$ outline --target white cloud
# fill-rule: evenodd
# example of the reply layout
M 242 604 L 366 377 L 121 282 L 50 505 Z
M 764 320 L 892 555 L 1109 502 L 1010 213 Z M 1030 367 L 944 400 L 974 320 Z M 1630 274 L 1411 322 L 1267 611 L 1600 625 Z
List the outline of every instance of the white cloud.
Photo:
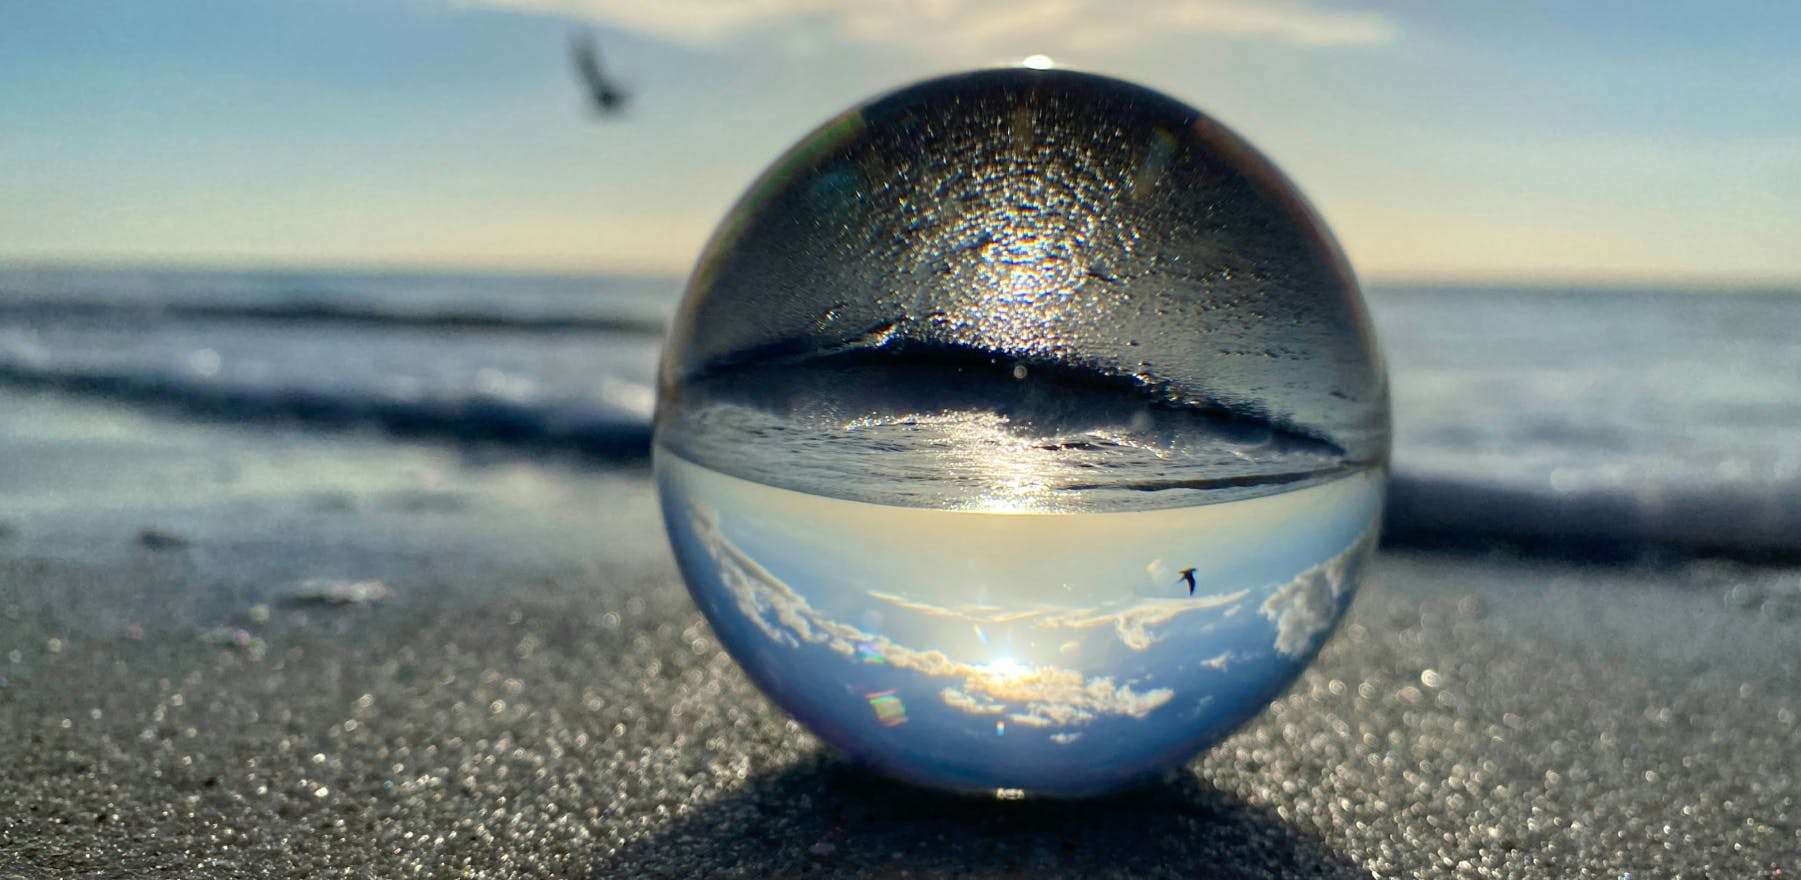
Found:
M 1143 602 L 1123 611 L 1105 612 L 1098 610 L 1073 610 L 1061 616 L 1053 618 L 1043 624 L 1051 628 L 1063 627 L 1079 629 L 1105 625 L 1113 625 L 1122 643 L 1134 651 L 1144 651 L 1160 638 L 1151 631 L 1151 627 L 1159 626 L 1184 613 L 1215 609 L 1243 599 L 1250 591 L 1242 590 L 1231 594 L 1201 597 L 1187 597 Z
M 698 539 L 717 564 L 723 585 L 743 615 L 774 641 L 796 647 L 803 642 L 819 645 L 846 657 L 879 656 L 888 665 L 954 681 L 940 691 L 946 706 L 976 715 L 1005 715 L 1006 720 L 1026 726 L 1061 727 L 1083 724 L 1105 715 L 1143 718 L 1173 697 L 1174 692 L 1166 687 L 1139 692 L 1106 676 L 1089 678 L 1071 669 L 1013 663 L 975 664 L 954 660 L 941 651 L 916 649 L 823 615 L 795 591 L 742 552 L 718 531 L 716 512 L 697 507 L 690 519 Z
M 1086 724 L 1106 715 L 1144 718 L 1175 697 L 1172 688 L 1137 690 L 1108 676 L 1088 677 L 1076 670 L 1050 665 L 1029 665 L 1009 660 L 980 664 L 954 659 L 942 651 L 918 649 L 826 616 L 785 583 L 742 552 L 718 530 L 717 512 L 697 506 L 690 517 L 697 539 L 716 563 L 722 584 L 741 614 L 773 641 L 790 646 L 816 644 L 848 658 L 877 657 L 891 666 L 946 680 L 938 692 L 945 706 L 976 716 L 994 716 L 1028 727 L 1067 728 Z M 1225 595 L 1151 601 L 1120 611 L 1049 606 L 1015 611 L 981 605 L 945 608 L 873 591 L 869 596 L 915 612 L 977 623 L 1023 622 L 1041 629 L 1084 629 L 1110 625 L 1126 647 L 1142 651 L 1160 637 L 1150 629 L 1185 613 L 1238 605 L 1249 590 Z M 1276 650 L 1291 657 L 1304 654 L 1331 625 L 1356 568 L 1374 541 L 1374 528 L 1335 557 L 1305 571 L 1274 591 L 1259 610 L 1277 626 Z M 1203 663 L 1222 669 L 1230 658 L 1223 654 Z
M 1346 9 L 1300 0 L 1176 0 L 1154 3 L 1122 3 L 1111 0 L 653 0 L 460 0 L 463 4 L 501 7 L 579 18 L 689 44 L 715 43 L 743 34 L 804 20 L 824 24 L 839 38 L 856 43 L 898 45 L 927 56 L 975 63 L 1039 52 L 1103 53 L 1130 50 L 1159 37 L 1208 35 L 1261 40 L 1299 46 L 1355 46 L 1388 44 L 1398 31 L 1391 18 L 1374 11 Z
M 1261 606 L 1262 615 L 1277 625 L 1275 648 L 1279 653 L 1298 658 L 1308 652 L 1335 621 L 1343 597 L 1352 582 L 1355 569 L 1363 560 L 1368 549 L 1374 544 L 1376 532 L 1373 527 L 1343 552 L 1320 564 L 1304 571 L 1269 597 Z
M 1003 610 L 992 606 L 968 605 L 949 607 L 938 606 L 876 591 L 868 592 L 870 597 L 907 610 L 933 617 L 952 619 L 978 624 L 1026 623 L 1037 629 L 1064 629 L 1079 630 L 1105 626 L 1114 628 L 1122 644 L 1135 651 L 1144 651 L 1160 638 L 1151 630 L 1182 614 L 1216 609 L 1243 600 L 1251 591 L 1241 590 L 1229 594 L 1144 601 L 1122 610 L 1110 610 L 1049 605 L 1017 610 Z
M 1102 715 L 1124 715 L 1142 719 L 1173 697 L 1173 691 L 1165 688 L 1136 693 L 1130 687 L 1116 685 L 1111 677 L 1086 678 L 1074 670 L 1045 666 L 1016 671 L 998 672 L 981 667 L 965 681 L 963 688 L 945 688 L 940 696 L 948 706 L 976 714 L 1007 712 L 1007 720 L 1026 727 L 1063 728 L 1089 723 Z

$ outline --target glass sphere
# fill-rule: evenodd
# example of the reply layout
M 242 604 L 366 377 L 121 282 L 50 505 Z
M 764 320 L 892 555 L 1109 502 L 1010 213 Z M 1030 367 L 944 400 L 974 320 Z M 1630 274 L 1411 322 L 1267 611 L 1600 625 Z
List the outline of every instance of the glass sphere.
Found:
M 1378 531 L 1390 435 L 1385 375 L 1365 310 L 1344 258 L 1317 216 L 1267 159 L 1211 118 L 1169 97 L 1119 80 L 1059 70 L 1001 69 L 925 81 L 842 114 L 799 143 L 757 180 L 714 235 L 692 278 L 661 365 L 654 459 L 666 524 L 687 585 L 724 645 L 768 696 L 831 744 L 886 774 L 949 788 L 1080 794 L 1115 788 L 1181 764 L 1257 713 L 1300 673 L 1342 613 Z

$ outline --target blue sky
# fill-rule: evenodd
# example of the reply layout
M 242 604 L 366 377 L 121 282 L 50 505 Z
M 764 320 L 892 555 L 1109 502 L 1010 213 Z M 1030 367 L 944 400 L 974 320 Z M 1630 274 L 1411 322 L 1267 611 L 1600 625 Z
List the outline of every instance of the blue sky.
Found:
M 1382 475 L 1368 472 L 1308 488 L 1230 503 L 1092 515 L 1019 515 L 901 507 L 831 499 L 752 483 L 664 454 L 657 470 L 673 545 L 699 601 L 725 645 L 781 704 L 833 742 L 888 768 L 943 784 L 1078 791 L 1104 785 L 1116 773 L 1133 776 L 1218 738 L 1291 681 L 1342 612 L 1380 507 Z M 1176 574 L 1185 562 L 1197 566 L 1198 593 L 1186 595 Z M 876 696 L 893 696 L 904 711 L 898 720 L 880 715 Z
M 924 76 L 1046 53 L 1065 65 L 1131 78 L 1196 104 L 1240 131 L 1281 164 L 1323 212 L 1365 277 L 1626 280 L 1661 279 L 1801 283 L 1801 63 L 1801 5 L 1790 2 L 1366 2 L 1195 0 L 1131 4 L 1084 0 L 642 0 L 0 0 L 0 261 L 76 260 L 500 267 L 685 271 L 713 225 L 758 170 L 809 129 L 846 105 Z M 568 64 L 567 42 L 575 21 L 597 28 L 609 64 L 638 96 L 627 118 L 597 122 L 586 112 Z

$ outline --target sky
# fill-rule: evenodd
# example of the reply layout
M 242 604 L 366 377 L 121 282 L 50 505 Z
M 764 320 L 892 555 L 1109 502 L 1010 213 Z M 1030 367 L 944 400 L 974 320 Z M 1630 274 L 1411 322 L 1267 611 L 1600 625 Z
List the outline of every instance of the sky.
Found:
M 1231 503 L 1079 516 L 1016 515 L 889 506 L 826 498 L 747 482 L 670 455 L 658 458 L 658 478 L 675 551 L 719 637 L 776 700 L 831 741 L 895 771 L 943 784 L 1085 790 L 1118 773 L 1129 776 L 1220 736 L 1292 681 L 1342 612 L 1373 536 L 1384 477 L 1369 471 L 1320 485 Z M 1188 595 L 1176 570 L 1190 563 L 1200 591 Z
M 1315 203 L 1365 279 L 1801 284 L 1801 3 L 1755 2 L 1328 0 L 655 0 L 0 0 L 0 263 L 95 262 L 309 266 L 322 265 L 686 272 L 712 229 L 757 173 L 811 129 L 846 107 L 927 76 L 1047 55 L 1063 66 L 1135 80 L 1205 109 L 1270 155 Z M 587 109 L 569 60 L 572 32 L 594 31 L 607 64 L 635 98 L 623 118 L 599 119 Z

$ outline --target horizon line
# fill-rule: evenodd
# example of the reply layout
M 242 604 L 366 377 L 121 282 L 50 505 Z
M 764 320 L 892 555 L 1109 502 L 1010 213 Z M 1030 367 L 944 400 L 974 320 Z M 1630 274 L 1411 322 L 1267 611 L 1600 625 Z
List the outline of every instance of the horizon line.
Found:
M 172 272 L 232 271 L 498 275 L 554 277 L 624 277 L 681 281 L 691 274 L 692 268 L 677 269 L 659 265 L 612 265 L 576 260 L 448 260 L 417 257 L 385 258 L 274 258 L 250 256 L 177 256 L 126 254 L 61 255 L 57 254 L 0 255 L 0 272 L 78 270 Z M 1801 276 L 1700 274 L 1639 271 L 1610 273 L 1574 269 L 1513 272 L 1491 267 L 1459 271 L 1436 269 L 1376 269 L 1355 271 L 1359 287 L 1404 286 L 1483 286 L 1599 290 L 1637 287 L 1658 289 L 1683 288 L 1711 291 L 1801 291 Z

